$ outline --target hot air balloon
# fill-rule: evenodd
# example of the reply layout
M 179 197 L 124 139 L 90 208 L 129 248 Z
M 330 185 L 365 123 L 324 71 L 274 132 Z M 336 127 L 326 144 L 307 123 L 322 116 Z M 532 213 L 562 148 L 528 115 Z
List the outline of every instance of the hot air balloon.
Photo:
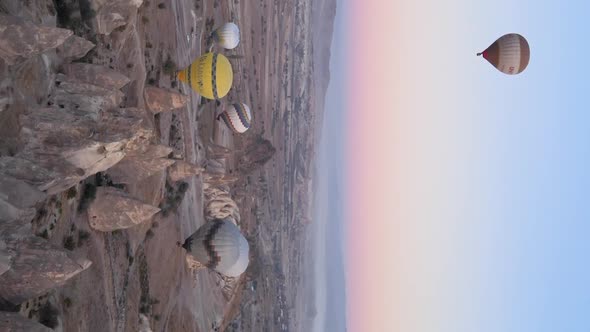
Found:
M 484 51 L 477 54 L 478 56 L 483 55 L 484 58 L 501 72 L 511 75 L 518 74 L 525 70 L 529 62 L 530 56 L 530 49 L 527 40 L 521 35 L 515 33 L 511 33 L 503 36 L 498 39 L 493 43 Z
M 242 103 L 236 103 L 231 105 L 220 114 L 218 115 L 217 120 L 222 119 L 228 128 L 229 128 L 236 133 L 243 133 L 247 131 L 250 127 L 252 118 L 250 108 L 246 104 Z
M 211 37 L 217 44 L 226 49 L 234 49 L 238 45 L 240 40 L 239 29 L 237 25 L 233 23 L 229 22 L 224 24 L 212 32 Z
M 233 83 L 233 72 L 232 67 L 228 59 L 224 56 L 218 53 L 210 52 L 203 55 L 198 58 L 190 65 L 186 68 L 178 72 L 178 76 L 179 80 L 189 85 L 199 94 L 208 99 L 220 99 L 227 95 Z
M 204 265 L 226 276 L 233 277 L 237 277 L 245 271 L 249 263 L 249 244 L 236 225 L 228 219 L 217 219 L 212 221 L 207 222 L 189 237 L 185 241 L 182 247 L 186 249 L 195 259 Z

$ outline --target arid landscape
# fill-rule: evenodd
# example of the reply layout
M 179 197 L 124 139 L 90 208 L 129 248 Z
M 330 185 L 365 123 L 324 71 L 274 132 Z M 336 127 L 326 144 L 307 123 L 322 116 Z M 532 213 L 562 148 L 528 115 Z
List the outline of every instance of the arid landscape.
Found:
M 0 0 L 0 331 L 95 331 L 310 331 L 315 314 L 312 238 L 311 234 L 314 162 L 329 74 L 330 47 L 336 1 L 154 0 Z M 197 268 L 178 244 L 208 220 L 232 217 L 250 244 L 250 265 L 240 278 L 228 278 L 206 268 Z M 207 50 L 206 39 L 216 27 L 230 20 L 240 27 L 240 45 L 233 50 L 213 49 L 229 57 L 234 75 L 232 91 L 219 101 L 206 100 L 178 80 L 175 74 Z M 252 127 L 242 135 L 235 134 L 214 116 L 232 102 L 240 101 L 249 105 L 253 114 Z

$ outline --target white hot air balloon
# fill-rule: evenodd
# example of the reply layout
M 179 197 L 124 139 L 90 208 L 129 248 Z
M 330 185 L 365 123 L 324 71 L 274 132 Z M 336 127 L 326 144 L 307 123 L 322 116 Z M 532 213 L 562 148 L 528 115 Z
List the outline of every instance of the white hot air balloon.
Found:
M 237 133 L 244 133 L 250 128 L 252 119 L 251 110 L 246 104 L 242 103 L 235 103 L 226 108 L 226 109 L 217 116 L 217 120 L 222 119 L 228 128 Z
M 216 43 L 222 47 L 229 50 L 237 47 L 239 43 L 240 39 L 240 32 L 238 26 L 235 24 L 230 22 L 224 24 L 215 30 L 213 32 L 211 36 Z
M 217 219 L 212 221 L 207 222 L 191 235 L 187 238 L 182 246 L 198 261 L 204 265 L 228 277 L 236 277 L 242 274 L 246 269 L 249 263 L 249 244 L 236 225 L 228 219 Z

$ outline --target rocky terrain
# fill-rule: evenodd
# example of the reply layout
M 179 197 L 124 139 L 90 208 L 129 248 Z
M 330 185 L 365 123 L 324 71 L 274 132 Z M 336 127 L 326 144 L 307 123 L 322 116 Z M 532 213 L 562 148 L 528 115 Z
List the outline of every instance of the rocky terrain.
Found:
M 68 331 L 184 331 L 239 330 L 249 331 L 308 330 L 313 316 L 310 280 L 311 255 L 306 227 L 311 221 L 312 162 L 328 76 L 329 49 L 335 3 L 314 4 L 309 0 L 278 1 L 130 0 L 0 0 L 0 330 L 27 331 L 63 330 Z M 226 278 L 195 263 L 176 245 L 209 219 L 232 217 L 249 240 L 252 255 L 249 268 L 241 278 Z M 204 51 L 205 40 L 214 27 L 231 19 L 241 28 L 241 44 L 233 51 L 223 51 L 233 63 L 234 83 L 229 95 L 218 102 L 206 101 L 175 79 L 175 73 Z M 251 106 L 254 119 L 252 129 L 238 137 L 215 118 L 215 113 L 231 101 L 242 101 Z

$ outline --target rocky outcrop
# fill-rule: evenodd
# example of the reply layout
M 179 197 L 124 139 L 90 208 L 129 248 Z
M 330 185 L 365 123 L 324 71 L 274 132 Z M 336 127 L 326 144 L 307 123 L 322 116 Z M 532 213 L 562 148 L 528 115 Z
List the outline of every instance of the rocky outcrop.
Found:
M 88 268 L 92 263 L 88 260 L 74 256 L 71 252 L 55 247 L 45 240 L 38 237 L 31 237 L 9 244 L 9 246 L 13 246 L 14 257 L 13 257 L 11 269 L 0 276 L 0 299 L 13 304 L 19 304 L 28 299 L 36 297 L 45 293 L 49 290 L 62 285 L 68 280 Z
M 172 148 L 162 145 L 150 145 L 146 148 L 131 152 L 119 163 L 108 171 L 109 177 L 116 183 L 135 183 L 151 176 L 160 171 L 164 170 L 176 161 L 166 158 L 172 151 Z
M 199 175 L 203 172 L 203 168 L 197 165 L 183 161 L 176 161 L 169 169 L 169 176 L 172 182 L 176 182 L 187 178 L 193 176 Z
M 10 176 L 4 176 L 0 175 L 0 222 L 4 222 L 17 219 L 25 221 L 31 221 L 36 212 L 35 205 L 45 199 L 46 195 L 24 181 L 18 180 Z
M 6 246 L 6 244 L 4 240 L 0 239 L 0 275 L 4 274 L 4 273 L 10 269 L 12 256 L 8 250 Z
M 123 98 L 123 94 L 119 89 L 130 81 L 127 77 L 106 67 L 81 63 L 64 65 L 63 70 L 66 74 L 59 74 L 53 79 L 50 75 L 38 76 L 24 74 L 18 76 L 38 78 L 31 81 L 16 82 L 19 93 L 25 93 L 23 99 L 37 98 L 30 91 L 37 87 L 31 83 L 39 79 L 50 82 L 40 92 L 39 98 L 48 98 L 45 107 L 29 105 L 20 117 L 21 128 L 19 138 L 24 143 L 20 150 L 12 156 L 0 157 L 0 178 L 4 176 L 25 182 L 39 190 L 52 194 L 65 190 L 90 175 L 106 170 L 122 160 L 125 155 L 139 150 L 148 145 L 153 136 L 153 123 L 144 110 L 135 108 L 119 108 Z M 29 59 L 22 68 L 28 68 L 27 65 L 35 59 Z
M 49 332 L 54 331 L 46 327 L 35 321 L 28 319 L 17 313 L 9 312 L 0 312 L 0 331 L 11 332 Z
M 151 330 L 150 322 L 149 318 L 145 315 L 140 313 L 139 316 L 139 331 L 137 332 L 153 332 L 152 328 Z
M 17 62 L 57 47 L 65 42 L 74 33 L 70 30 L 36 25 L 19 17 L 2 14 L 0 14 L 0 58 L 2 58 L 9 64 L 14 64 Z
M 88 218 L 90 226 L 94 229 L 105 232 L 110 232 L 116 230 L 129 228 L 150 220 L 160 209 L 142 202 L 131 197 L 121 190 L 111 187 L 98 187 L 95 200 L 91 204 L 88 209 Z
M 65 108 L 77 110 L 80 109 L 84 110 L 85 115 L 96 120 L 101 112 L 115 108 L 122 102 L 124 96 L 122 92 L 118 90 L 107 89 L 97 85 L 79 82 L 74 79 L 58 74 L 55 81 L 56 88 L 52 95 L 49 103 L 60 108 Z
M 236 202 L 232 198 L 229 192 L 216 188 L 210 188 L 205 191 L 205 218 L 208 220 L 231 218 L 236 223 L 240 221 L 240 212 Z
M 65 60 L 75 60 L 84 57 L 89 51 L 95 47 L 95 44 L 83 38 L 74 35 L 69 38 L 61 45 L 57 47 L 56 52 L 58 56 Z
M 188 101 L 188 96 L 164 89 L 152 87 L 145 87 L 144 95 L 147 107 L 152 113 L 156 114 L 161 112 L 170 111 L 182 107 L 186 105 Z
M 123 159 L 126 153 L 146 144 L 153 133 L 151 128 L 146 127 L 143 117 L 145 111 L 131 108 L 116 108 L 109 111 L 102 111 L 97 114 L 74 108 L 54 108 L 41 109 L 26 113 L 22 118 L 22 137 L 26 143 L 24 151 L 13 157 L 0 157 L 0 165 L 3 159 L 11 164 L 9 168 L 0 170 L 0 174 L 4 173 L 31 184 L 36 185 L 38 189 L 46 191 L 51 194 L 63 191 L 85 178 L 98 172 L 108 169 Z M 40 174 L 23 173 L 22 169 L 39 169 Z
M 129 23 L 137 14 L 137 10 L 143 2 L 143 0 L 107 0 L 97 11 L 96 19 L 98 31 L 98 33 L 108 35 L 114 30 Z
M 103 66 L 84 63 L 71 63 L 63 66 L 63 72 L 69 79 L 75 82 L 91 84 L 110 90 L 118 90 L 130 82 L 129 78 L 122 74 L 112 69 Z
M 238 172 L 243 175 L 249 174 L 255 170 L 261 167 L 272 158 L 276 151 L 276 149 L 269 140 L 265 139 L 261 137 L 257 137 L 253 142 L 249 144 L 239 158 L 238 167 L 237 166 Z

